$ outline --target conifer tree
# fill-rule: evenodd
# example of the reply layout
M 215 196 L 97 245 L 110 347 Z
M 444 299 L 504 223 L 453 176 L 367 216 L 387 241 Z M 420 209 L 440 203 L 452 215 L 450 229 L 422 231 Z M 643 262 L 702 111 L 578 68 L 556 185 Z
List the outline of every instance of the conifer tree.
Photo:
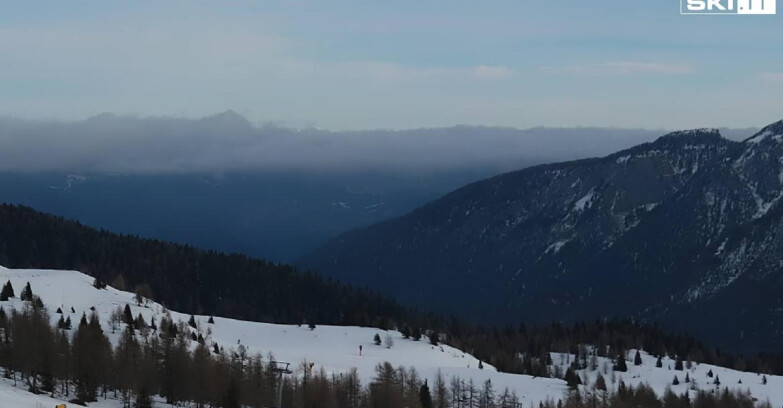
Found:
M 642 364 L 642 360 L 641 355 L 639 350 L 637 350 L 635 356 L 634 361 L 634 365 L 639 366 L 643 365 Z
M 405 340 L 410 338 L 410 328 L 409 330 L 408 326 L 403 326 L 400 330 L 400 332 Z
M 690 380 L 689 373 L 686 372 L 685 383 L 690 383 Z
M 680 371 L 684 370 L 683 369 L 683 361 L 681 357 L 679 356 L 678 355 L 676 361 L 675 366 L 675 370 Z
M 27 282 L 20 295 L 20 299 L 23 301 L 32 301 L 33 299 L 33 293 L 29 282 Z
M 137 329 L 142 330 L 146 329 L 148 327 L 144 318 L 143 319 L 143 314 L 139 313 L 134 321 L 134 325 Z
M 12 298 L 15 297 L 14 291 L 11 283 L 9 279 L 4 285 L 1 291 L 0 292 L 0 301 L 6 301 L 10 299 L 8 298 Z
M 625 353 L 621 352 L 618 357 L 617 360 L 616 364 L 614 366 L 614 371 L 623 372 L 627 372 L 627 366 L 625 358 Z
M 373 341 L 375 345 L 380 346 L 382 342 L 380 337 L 379 334 L 376 333 L 373 338 Z
M 195 329 L 197 326 L 194 315 L 191 315 L 188 321 L 188 325 L 193 328 Z
M 134 404 L 134 408 L 153 408 L 152 401 L 148 391 L 145 387 L 141 387 L 136 394 L 136 399 Z
M 98 388 L 106 377 L 111 354 L 110 344 L 101 329 L 97 314 L 93 314 L 89 323 L 84 313 L 73 339 L 72 353 L 74 361 L 74 380 L 76 387 L 76 396 L 78 401 L 85 402 L 95 401 L 98 395 Z
M 658 368 L 662 368 L 662 357 L 660 356 L 658 356 L 656 363 L 656 367 Z
M 572 367 L 569 367 L 566 372 L 565 375 L 564 379 L 569 387 L 572 388 L 577 388 L 577 386 L 582 384 L 581 378 L 579 376 Z
M 115 350 L 115 357 L 114 366 L 117 377 L 117 386 L 120 390 L 122 399 L 125 403 L 125 406 L 129 406 L 133 393 L 136 388 L 135 382 L 136 378 L 137 365 L 140 359 L 140 348 L 136 339 L 130 326 L 126 326 L 122 334 Z
M 419 401 L 421 405 L 421 408 L 433 408 L 432 398 L 431 395 L 426 378 L 425 381 L 421 386 L 419 392 Z
M 105 282 L 97 277 L 94 279 L 93 286 L 93 287 L 100 290 L 101 289 L 105 289 L 107 285 L 106 282 Z
M 439 343 L 439 335 L 437 332 L 433 331 L 429 334 L 430 345 L 437 346 Z
M 134 323 L 134 319 L 132 315 L 132 312 L 129 305 L 127 303 L 126 305 L 123 312 L 123 321 L 128 327 L 133 328 Z
M 414 326 L 413 331 L 412 329 L 411 337 L 414 341 L 418 341 L 421 339 L 422 335 L 421 330 L 418 326 Z
M 675 374 L 672 384 L 675 385 L 679 385 L 680 383 L 678 378 Z
M 711 369 L 710 369 L 707 374 L 708 377 L 712 378 L 714 375 Z
M 606 382 L 604 376 L 599 373 L 594 384 L 594 387 L 596 390 L 605 391 L 607 390 L 607 387 Z

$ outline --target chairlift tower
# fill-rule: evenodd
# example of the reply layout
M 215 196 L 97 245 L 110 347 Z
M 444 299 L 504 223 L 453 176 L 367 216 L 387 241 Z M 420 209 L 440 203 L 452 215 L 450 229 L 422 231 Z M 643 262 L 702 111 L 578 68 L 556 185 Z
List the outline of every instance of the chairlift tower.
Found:
M 276 408 L 282 408 L 282 400 L 283 378 L 283 374 L 289 375 L 293 373 L 290 369 L 290 363 L 287 362 L 273 361 L 274 366 L 273 370 L 277 373 L 278 377 L 277 392 L 277 404 Z

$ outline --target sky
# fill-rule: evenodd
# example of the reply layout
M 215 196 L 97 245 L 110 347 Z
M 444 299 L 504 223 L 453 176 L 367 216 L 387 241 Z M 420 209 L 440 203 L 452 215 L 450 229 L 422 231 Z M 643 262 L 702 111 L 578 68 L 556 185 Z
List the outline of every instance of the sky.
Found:
M 527 128 L 538 126 L 602 126 L 636 128 L 758 127 L 783 118 L 783 59 L 780 52 L 783 35 L 783 11 L 774 16 L 680 16 L 678 0 L 634 1 L 598 0 L 479 1 L 399 0 L 393 2 L 357 1 L 149 1 L 126 2 L 102 1 L 0 1 L 0 115 L 34 119 L 81 120 L 103 112 L 144 117 L 157 116 L 196 118 L 232 109 L 253 122 L 334 130 L 407 129 L 465 124 Z

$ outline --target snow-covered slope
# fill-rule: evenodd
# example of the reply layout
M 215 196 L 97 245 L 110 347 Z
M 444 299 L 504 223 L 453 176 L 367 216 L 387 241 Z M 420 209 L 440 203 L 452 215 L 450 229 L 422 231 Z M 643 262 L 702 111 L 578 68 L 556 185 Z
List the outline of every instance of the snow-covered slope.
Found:
M 208 330 L 211 330 L 207 343 L 216 342 L 227 350 L 243 345 L 250 354 L 259 354 L 265 357 L 271 352 L 278 361 L 290 362 L 294 366 L 303 361 L 315 363 L 314 370 L 322 368 L 329 372 L 344 372 L 356 367 L 363 384 L 369 383 L 374 376 L 376 364 L 389 362 L 395 366 L 415 367 L 422 377 L 433 380 L 439 369 L 447 380 L 454 376 L 480 384 L 489 378 L 496 390 L 508 389 L 514 391 L 526 406 L 551 397 L 560 398 L 567 388 L 562 380 L 501 373 L 487 363 L 482 370 L 478 368 L 479 361 L 471 355 L 446 345 L 433 346 L 425 339 L 420 341 L 404 340 L 400 332 L 360 327 L 318 326 L 312 331 L 306 326 L 269 324 L 214 317 L 214 324 L 208 324 L 209 316 L 194 316 L 199 330 L 206 339 Z M 0 285 L 9 279 L 18 295 L 26 283 L 30 282 L 33 293 L 41 298 L 51 315 L 54 324 L 60 317 L 54 312 L 60 307 L 76 326 L 83 313 L 90 314 L 93 307 L 99 315 L 105 332 L 114 345 L 118 341 L 121 330 L 112 331 L 108 321 L 113 310 L 128 304 L 136 317 L 140 312 L 148 323 L 153 317 L 159 323 L 166 310 L 162 305 L 152 302 L 137 307 L 133 293 L 120 291 L 110 287 L 100 290 L 93 287 L 93 278 L 77 271 L 33 270 L 17 270 L 0 267 Z M 391 348 L 374 345 L 373 338 L 376 333 L 383 339 L 388 335 L 392 337 L 394 344 Z M 22 303 L 17 297 L 0 303 L 1 308 L 22 308 Z M 191 315 L 168 311 L 174 321 L 187 321 Z M 360 357 L 359 345 L 364 349 Z
M 524 407 L 538 406 L 538 401 L 562 399 L 567 389 L 563 380 L 500 373 L 488 364 L 478 370 L 478 360 L 469 354 L 446 345 L 432 346 L 425 340 L 420 341 L 404 340 L 400 332 L 358 327 L 319 326 L 312 330 L 304 326 L 258 323 L 215 317 L 214 324 L 207 323 L 209 316 L 195 316 L 199 330 L 205 336 L 211 331 L 207 341 L 216 343 L 229 350 L 242 344 L 250 354 L 273 354 L 277 360 L 297 364 L 303 361 L 315 363 L 315 369 L 323 368 L 328 372 L 343 372 L 356 367 L 364 385 L 371 381 L 376 364 L 388 361 L 396 366 L 415 367 L 423 377 L 432 380 L 440 369 L 447 380 L 454 376 L 480 384 L 489 378 L 497 391 L 506 388 L 517 393 Z M 720 388 L 748 392 L 761 401 L 769 400 L 775 406 L 783 405 L 783 377 L 767 376 L 767 385 L 762 384 L 762 376 L 705 364 L 694 364 L 690 370 L 674 371 L 675 361 L 663 357 L 661 368 L 656 368 L 656 358 L 642 351 L 642 366 L 633 366 L 634 349 L 628 352 L 628 371 L 612 373 L 612 360 L 597 357 L 594 370 L 581 370 L 580 376 L 587 379 L 587 385 L 581 388 L 586 391 L 591 390 L 598 374 L 603 374 L 610 390 L 616 388 L 621 380 L 628 385 L 648 384 L 660 395 L 669 387 L 677 393 L 715 390 L 714 379 L 706 375 L 710 370 L 721 380 Z M 120 330 L 113 332 L 108 322 L 111 311 L 129 304 L 134 316 L 141 313 L 148 322 L 154 317 L 158 323 L 166 311 L 162 305 L 150 301 L 144 306 L 137 306 L 133 294 L 108 287 L 102 290 L 92 287 L 93 278 L 75 271 L 35 270 L 16 270 L 0 267 L 0 285 L 9 279 L 17 293 L 29 282 L 34 293 L 41 298 L 49 310 L 54 324 L 59 317 L 54 311 L 60 308 L 76 325 L 83 312 L 89 314 L 92 307 L 99 314 L 105 331 L 114 344 L 119 340 Z M 22 407 L 53 406 L 54 400 L 45 396 L 35 396 L 13 386 L 10 380 L 0 379 L 0 406 Z M 552 362 L 564 372 L 575 357 L 566 354 L 552 353 Z M 383 340 L 388 333 L 395 343 L 390 349 L 373 344 L 373 337 L 377 332 Z M 22 307 L 22 303 L 17 297 L 0 304 L 6 310 Z M 93 406 L 110 408 L 119 407 L 119 401 L 101 400 Z M 188 321 L 190 315 L 168 311 L 174 320 Z M 695 383 L 685 383 L 685 371 Z M 680 381 L 680 385 L 671 385 L 675 374 Z M 363 355 L 359 355 L 359 345 L 363 348 Z
M 609 391 L 616 390 L 621 380 L 628 386 L 649 385 L 660 396 L 669 388 L 678 395 L 689 392 L 692 398 L 699 390 L 709 392 L 726 389 L 732 391 L 748 393 L 760 401 L 770 401 L 774 407 L 783 404 L 783 377 L 744 372 L 712 365 L 693 363 L 691 368 L 680 371 L 675 370 L 675 360 L 663 356 L 661 369 L 656 367 L 657 358 L 641 350 L 642 365 L 636 367 L 633 363 L 636 350 L 630 350 L 626 356 L 628 372 L 614 372 L 612 368 L 613 364 L 610 359 L 600 357 L 596 358 L 595 370 L 587 369 L 578 371 L 581 378 L 587 380 L 587 386 L 582 389 L 591 389 L 599 374 L 604 376 Z M 562 353 L 551 353 L 553 363 L 560 366 L 563 373 L 573 360 L 575 356 Z M 674 376 L 678 377 L 679 385 L 673 385 Z M 715 384 L 715 378 L 719 378 L 720 386 Z M 686 373 L 691 381 L 686 383 Z M 707 376 L 711 370 L 714 377 Z M 763 384 L 763 377 L 766 377 L 767 383 Z

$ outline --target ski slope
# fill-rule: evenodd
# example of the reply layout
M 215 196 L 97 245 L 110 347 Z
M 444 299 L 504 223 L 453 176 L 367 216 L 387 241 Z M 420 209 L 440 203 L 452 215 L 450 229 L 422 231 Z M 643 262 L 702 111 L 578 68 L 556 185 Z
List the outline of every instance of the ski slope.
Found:
M 356 368 L 364 386 L 373 379 L 376 365 L 387 361 L 396 366 L 415 367 L 421 376 L 432 381 L 440 370 L 447 381 L 454 376 L 480 384 L 489 379 L 497 392 L 507 388 L 516 393 L 524 407 L 537 407 L 540 401 L 562 399 L 567 391 L 566 382 L 557 379 L 500 373 L 486 362 L 483 369 L 478 369 L 478 360 L 469 354 L 446 345 L 432 346 L 425 338 L 420 341 L 405 340 L 399 332 L 362 327 L 318 326 L 312 331 L 306 326 L 269 324 L 214 317 L 215 324 L 207 323 L 209 316 L 196 315 L 198 330 L 210 343 L 216 342 L 227 350 L 243 345 L 249 354 L 274 355 L 276 360 L 290 362 L 294 367 L 304 361 L 314 364 L 314 370 L 324 369 L 327 373 L 344 372 Z M 134 316 L 141 313 L 148 322 L 154 317 L 157 323 L 167 311 L 162 305 L 152 302 L 138 307 L 132 293 L 120 291 L 110 287 L 100 290 L 92 286 L 93 278 L 76 271 L 36 270 L 17 270 L 0 267 L 0 285 L 10 280 L 18 296 L 25 284 L 30 282 L 33 293 L 43 300 L 55 324 L 59 317 L 55 312 L 59 306 L 76 326 L 83 312 L 89 315 L 92 307 L 99 314 L 104 330 L 114 345 L 119 340 L 120 330 L 113 332 L 109 324 L 110 313 L 118 307 L 130 306 Z M 762 384 L 761 375 L 704 364 L 694 364 L 688 373 L 695 383 L 685 384 L 685 371 L 674 371 L 675 361 L 663 357 L 661 368 L 655 368 L 656 357 L 641 352 L 643 365 L 633 366 L 634 349 L 627 355 L 628 371 L 612 373 L 612 360 L 597 357 L 596 370 L 580 370 L 579 375 L 588 382 L 582 389 L 589 392 L 599 373 L 603 374 L 609 389 L 616 389 L 621 379 L 626 385 L 649 384 L 660 396 L 669 387 L 677 393 L 717 390 L 714 380 L 706 375 L 710 370 L 721 379 L 720 388 L 748 392 L 760 401 L 770 401 L 774 407 L 783 405 L 783 377 L 767 376 L 767 385 Z M 0 407 L 22 407 L 53 406 L 57 400 L 27 393 L 22 387 L 16 388 L 10 380 L 0 379 Z M 575 356 L 552 352 L 552 361 L 564 372 Z M 395 343 L 391 348 L 374 345 L 373 338 L 376 333 L 383 339 L 389 334 Z M 118 400 L 100 400 L 90 406 L 109 408 L 122 406 Z M 17 297 L 0 304 L 6 311 L 24 306 Z M 191 315 L 168 311 L 174 321 L 187 321 Z M 671 385 L 675 374 L 681 383 L 677 386 Z M 157 407 L 167 406 L 161 402 L 156 402 Z M 359 355 L 359 345 L 364 351 Z
M 376 364 L 388 362 L 395 366 L 415 367 L 421 377 L 432 381 L 440 370 L 447 381 L 455 375 L 467 381 L 471 379 L 478 385 L 489 379 L 498 392 L 506 388 L 515 392 L 526 408 L 548 398 L 561 398 L 567 390 L 563 380 L 502 373 L 485 362 L 483 370 L 478 368 L 479 361 L 471 355 L 446 345 L 432 346 L 425 338 L 420 341 L 407 340 L 397 331 L 362 327 L 318 326 L 312 331 L 306 326 L 269 324 L 214 317 L 214 324 L 207 323 L 209 316 L 196 316 L 197 327 L 209 344 L 216 342 L 227 350 L 235 349 L 241 343 L 249 354 L 260 354 L 265 358 L 271 352 L 277 361 L 289 362 L 296 367 L 302 362 L 314 363 L 314 370 L 324 369 L 327 373 L 346 372 L 355 367 L 362 382 L 366 386 L 374 377 Z M 58 307 L 77 325 L 83 313 L 90 314 L 92 307 L 99 314 L 104 331 L 114 345 L 118 342 L 121 331 L 112 332 L 109 322 L 110 314 L 119 306 L 130 305 L 133 315 L 141 314 L 148 323 L 154 317 L 158 324 L 166 311 L 162 305 L 150 301 L 146 306 L 137 306 L 133 294 L 109 287 L 100 290 L 93 287 L 93 277 L 75 271 L 6 269 L 0 266 L 0 285 L 10 280 L 18 297 L 0 303 L 0 308 L 21 308 L 23 303 L 18 296 L 25 284 L 30 282 L 33 293 L 40 297 L 49 311 L 53 325 L 60 319 L 55 312 Z M 395 344 L 390 348 L 375 345 L 372 338 L 378 333 L 383 341 L 388 333 Z M 187 321 L 191 315 L 168 311 L 174 321 Z M 360 357 L 359 345 L 364 349 Z

